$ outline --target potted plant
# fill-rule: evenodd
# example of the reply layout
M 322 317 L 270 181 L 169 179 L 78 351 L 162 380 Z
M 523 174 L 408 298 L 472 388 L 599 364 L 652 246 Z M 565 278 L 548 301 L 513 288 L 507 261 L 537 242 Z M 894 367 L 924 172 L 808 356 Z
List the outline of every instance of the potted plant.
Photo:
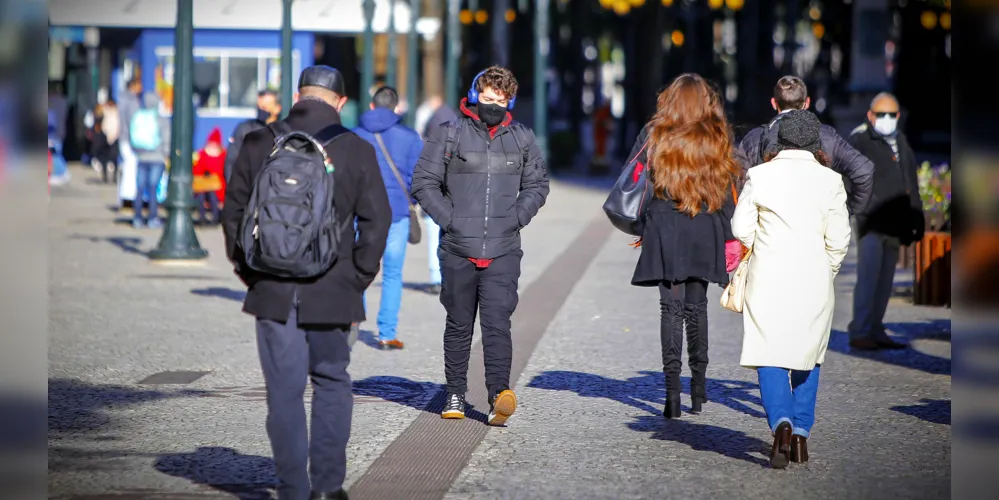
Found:
M 926 218 L 926 231 L 922 240 L 915 243 L 915 264 L 913 299 L 914 303 L 922 305 L 950 305 L 951 261 L 950 207 L 952 194 L 951 187 L 951 171 L 947 163 L 933 166 L 928 162 L 924 162 L 917 171 L 919 192 Z

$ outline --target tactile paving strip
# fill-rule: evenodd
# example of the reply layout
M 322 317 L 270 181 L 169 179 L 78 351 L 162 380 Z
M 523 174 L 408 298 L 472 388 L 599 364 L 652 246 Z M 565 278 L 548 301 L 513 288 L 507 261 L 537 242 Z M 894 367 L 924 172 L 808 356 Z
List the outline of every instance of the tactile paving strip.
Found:
M 445 420 L 440 417 L 446 395 L 443 391 L 437 394 L 424 410 L 396 440 L 392 442 L 350 489 L 351 498 L 362 500 L 396 500 L 402 498 L 409 500 L 439 500 L 443 498 L 489 429 L 485 422 L 488 407 L 484 376 L 481 343 L 476 342 L 472 351 L 469 363 L 467 400 L 472 407 L 464 420 Z M 513 385 L 525 367 L 538 342 L 574 287 L 606 241 L 612 227 L 602 214 L 595 218 L 567 248 L 521 295 L 518 307 L 512 319 L 512 330 L 514 351 L 510 380 Z M 516 425 L 516 415 L 510 423 Z

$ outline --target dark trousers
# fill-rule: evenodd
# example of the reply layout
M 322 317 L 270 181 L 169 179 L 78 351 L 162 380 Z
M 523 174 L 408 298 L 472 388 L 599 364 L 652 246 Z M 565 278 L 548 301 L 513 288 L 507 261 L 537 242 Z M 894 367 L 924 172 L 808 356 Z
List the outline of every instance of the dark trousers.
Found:
M 268 411 L 266 425 L 275 463 L 279 500 L 302 500 L 310 498 L 310 490 L 328 492 L 340 490 L 346 474 L 346 448 L 350 433 L 353 402 L 350 377 L 347 372 L 350 356 L 347 340 L 349 325 L 297 325 L 297 307 L 293 305 L 287 323 L 258 318 L 256 324 L 259 355 L 266 386 Z M 314 391 L 311 412 L 311 440 L 307 430 L 305 409 L 303 400 L 307 379 L 311 380 Z
M 660 329 L 663 369 L 666 379 L 667 397 L 674 399 L 680 398 L 680 374 L 682 366 L 682 344 L 685 331 L 688 347 L 688 360 L 692 376 L 691 383 L 691 396 L 705 398 L 706 369 L 708 358 L 707 281 L 692 279 L 682 282 L 660 284 L 661 325 Z
M 219 199 L 217 193 L 213 191 L 197 193 L 195 193 L 194 198 L 198 206 L 199 214 L 199 221 L 203 223 L 207 223 L 206 210 L 205 206 L 206 202 L 209 204 L 212 215 L 212 222 L 216 223 L 220 222 L 221 212 L 219 206 Z
M 511 317 L 518 303 L 518 283 L 523 252 L 519 249 L 494 259 L 487 268 L 477 268 L 473 262 L 442 250 L 437 251 L 441 264 L 442 288 L 440 299 L 447 312 L 444 339 L 445 372 L 448 391 L 455 394 L 465 394 L 467 390 L 467 373 L 476 312 L 480 314 L 486 385 L 491 399 L 502 390 L 508 389 L 512 358 Z
M 853 299 L 853 317 L 848 327 L 850 339 L 870 338 L 876 340 L 890 340 L 883 323 L 884 316 L 893 291 L 893 283 L 901 242 L 896 238 L 874 232 L 870 232 L 859 238 L 857 244 L 858 250 L 857 275 Z

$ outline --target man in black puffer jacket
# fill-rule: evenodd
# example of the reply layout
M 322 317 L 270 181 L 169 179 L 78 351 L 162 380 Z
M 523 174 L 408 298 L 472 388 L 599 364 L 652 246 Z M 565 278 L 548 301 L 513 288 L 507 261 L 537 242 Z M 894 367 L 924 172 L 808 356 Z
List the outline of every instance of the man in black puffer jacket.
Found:
M 874 164 L 853 147 L 830 126 L 823 124 L 820 129 L 821 148 L 831 160 L 831 168 L 843 176 L 848 195 L 848 207 L 850 212 L 855 215 L 863 214 L 869 203 L 873 187 Z M 765 162 L 766 153 L 777 141 L 778 123 L 786 111 L 797 109 L 808 109 L 810 102 L 805 84 L 800 78 L 792 76 L 783 76 L 775 86 L 771 104 L 778 113 L 769 123 L 755 128 L 745 135 L 738 145 L 746 157 L 741 159 L 744 172 L 750 168 Z
M 442 124 L 430 132 L 413 176 L 412 193 L 423 209 L 442 229 L 438 254 L 441 263 L 442 285 L 440 299 L 448 314 L 444 334 L 445 370 L 448 392 L 443 418 L 464 418 L 466 378 L 476 312 L 480 315 L 490 413 L 488 419 L 489 425 L 503 425 L 516 408 L 516 395 L 508 388 L 512 358 L 511 317 L 519 300 L 517 292 L 521 259 L 520 230 L 527 225 L 545 203 L 549 188 L 545 165 L 532 131 L 522 124 L 513 122 L 511 113 L 519 85 L 509 69 L 492 66 L 476 76 L 456 120 Z

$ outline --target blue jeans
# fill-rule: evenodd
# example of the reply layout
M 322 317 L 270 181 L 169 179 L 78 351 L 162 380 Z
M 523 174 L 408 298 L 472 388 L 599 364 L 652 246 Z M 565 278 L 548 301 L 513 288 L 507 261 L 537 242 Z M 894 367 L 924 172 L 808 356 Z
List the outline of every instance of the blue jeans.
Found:
M 403 284 L 402 274 L 411 220 L 407 217 L 392 223 L 390 227 L 382 262 L 382 290 L 380 304 L 377 319 L 378 335 L 379 341 L 388 341 L 396 338 L 399 313 L 401 304 Z
M 431 217 L 425 215 L 424 220 L 426 227 L 426 235 L 428 250 L 428 261 L 431 285 L 440 285 L 442 281 L 440 262 L 438 255 L 438 251 L 440 235 L 440 227 L 435 223 Z
M 158 220 L 158 207 L 157 188 L 163 175 L 165 168 L 165 164 L 161 162 L 139 162 L 136 171 L 136 191 L 135 198 L 133 202 L 134 212 L 134 222 L 141 223 L 143 219 L 142 215 L 143 197 L 148 201 L 148 221 Z
M 768 424 L 773 432 L 781 422 L 788 422 L 792 425 L 793 433 L 807 438 L 814 423 L 817 390 L 821 366 L 816 365 L 814 369 L 807 371 L 792 370 L 776 367 L 757 367 L 760 389 Z
M 61 142 L 53 141 L 50 149 L 52 150 L 52 178 L 61 178 L 67 174 L 67 163 L 62 152 L 63 145 Z

